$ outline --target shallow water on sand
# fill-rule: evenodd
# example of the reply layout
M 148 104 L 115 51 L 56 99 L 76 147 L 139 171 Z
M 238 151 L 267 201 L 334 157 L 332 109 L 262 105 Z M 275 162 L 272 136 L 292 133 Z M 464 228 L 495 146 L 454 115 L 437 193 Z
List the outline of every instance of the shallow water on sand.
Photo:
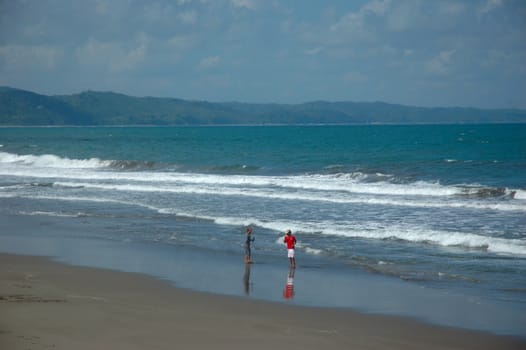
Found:
M 34 216 L 4 216 L 0 222 L 0 246 L 2 252 L 51 256 L 59 261 L 77 265 L 115 269 L 128 272 L 145 273 L 171 282 L 176 286 L 193 290 L 307 306 L 349 308 L 364 312 L 408 316 L 432 323 L 456 327 L 488 331 L 493 333 L 526 336 L 523 326 L 526 321 L 526 307 L 503 301 L 491 300 L 482 295 L 471 294 L 467 291 L 433 288 L 378 274 L 373 274 L 314 257 L 298 254 L 298 265 L 296 269 L 290 269 L 284 252 L 278 256 L 258 255 L 255 249 L 254 264 L 244 265 L 242 251 L 234 253 L 182 244 L 168 245 L 142 241 L 103 239 L 118 227 L 138 224 L 129 219 L 116 221 L 97 218 L 82 218 Z M 208 222 L 194 223 L 183 222 L 172 223 L 176 229 L 203 230 L 212 231 L 216 225 Z M 89 238 L 91 232 L 97 232 L 96 237 Z

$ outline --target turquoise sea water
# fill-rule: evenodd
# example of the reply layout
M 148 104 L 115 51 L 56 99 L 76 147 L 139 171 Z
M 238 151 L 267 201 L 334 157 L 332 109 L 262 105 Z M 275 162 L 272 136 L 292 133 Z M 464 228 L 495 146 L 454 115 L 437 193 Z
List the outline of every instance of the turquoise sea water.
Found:
M 181 247 L 200 248 L 206 253 L 236 256 L 242 254 L 243 234 L 245 225 L 254 225 L 256 238 L 254 255 L 269 265 L 281 263 L 283 252 L 281 238 L 285 229 L 291 228 L 298 238 L 298 271 L 303 267 L 345 274 L 355 271 L 433 290 L 447 290 L 506 304 L 511 308 L 526 309 L 526 125 L 466 125 L 398 126 L 371 126 L 141 127 L 89 128 L 0 128 L 0 214 L 21 217 L 76 218 L 82 220 L 95 220 L 107 229 L 82 230 L 83 239 L 151 244 L 160 248 Z M 67 238 L 77 236 L 72 231 Z

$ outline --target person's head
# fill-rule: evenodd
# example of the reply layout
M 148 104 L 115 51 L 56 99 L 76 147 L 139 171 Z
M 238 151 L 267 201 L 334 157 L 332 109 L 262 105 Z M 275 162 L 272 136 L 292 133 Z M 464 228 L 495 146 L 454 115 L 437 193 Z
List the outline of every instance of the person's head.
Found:
M 252 229 L 249 225 L 249 228 L 248 226 L 246 230 L 247 234 L 251 234 L 252 233 Z
M 289 235 L 289 237 L 292 233 L 290 229 L 287 229 L 286 231 L 286 235 Z

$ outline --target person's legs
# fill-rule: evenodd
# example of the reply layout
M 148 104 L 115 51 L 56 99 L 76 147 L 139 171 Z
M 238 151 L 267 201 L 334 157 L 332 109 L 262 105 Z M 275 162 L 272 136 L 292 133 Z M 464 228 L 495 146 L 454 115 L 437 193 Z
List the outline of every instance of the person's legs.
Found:
M 295 256 L 294 258 L 295 254 L 294 249 L 288 249 L 288 253 L 289 261 L 291 267 L 295 267 Z
M 251 251 L 249 247 L 246 247 L 245 250 L 245 263 L 250 263 L 251 259 Z

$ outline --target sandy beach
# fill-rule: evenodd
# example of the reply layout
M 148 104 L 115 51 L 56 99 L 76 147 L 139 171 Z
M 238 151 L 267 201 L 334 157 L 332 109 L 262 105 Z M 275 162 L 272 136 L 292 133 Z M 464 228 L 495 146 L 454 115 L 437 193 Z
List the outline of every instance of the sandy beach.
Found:
M 438 349 L 519 349 L 526 347 L 526 340 L 517 338 L 429 325 L 405 318 L 362 314 L 343 309 L 311 308 L 196 292 L 174 287 L 165 282 L 145 275 L 66 265 L 41 257 L 0 254 L 0 349 L 171 349 L 175 348 L 198 349 L 229 349 L 238 348 L 261 349 Z

